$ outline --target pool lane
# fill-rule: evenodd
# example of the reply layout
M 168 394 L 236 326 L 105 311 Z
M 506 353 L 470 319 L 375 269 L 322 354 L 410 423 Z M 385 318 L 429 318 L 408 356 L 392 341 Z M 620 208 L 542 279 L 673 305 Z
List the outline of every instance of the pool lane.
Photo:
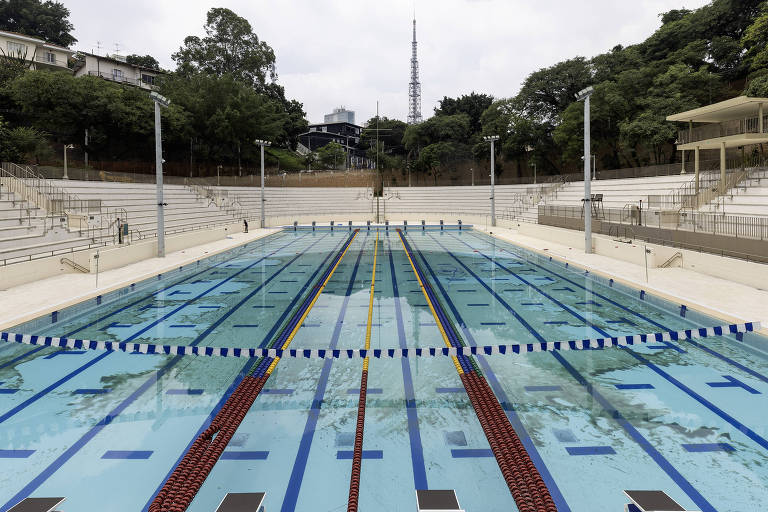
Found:
M 711 470 L 687 475 L 691 482 L 697 482 L 697 487 L 707 490 L 708 495 L 721 492 L 722 486 L 716 483 L 717 468 L 726 463 L 747 489 L 756 489 L 752 486 L 760 481 L 762 472 L 754 469 L 760 467 L 765 458 L 763 454 L 756 452 L 755 447 L 751 447 L 739 428 L 734 429 L 732 425 L 722 425 L 722 419 L 715 417 L 708 411 L 702 411 L 698 403 L 690 404 L 689 397 L 681 396 L 680 390 L 675 388 L 657 376 L 649 381 L 648 372 L 644 372 L 641 378 L 630 377 L 629 383 L 622 384 L 623 380 L 615 376 L 628 373 L 622 369 L 628 369 L 637 374 L 637 362 L 633 363 L 627 351 L 605 350 L 598 355 L 588 354 L 564 353 L 555 356 L 563 359 L 564 366 L 570 361 L 581 361 L 587 364 L 587 369 L 580 372 L 594 375 L 609 386 L 608 391 L 601 388 L 600 393 L 611 397 L 610 402 L 624 402 L 634 395 L 646 398 L 657 390 L 657 397 L 652 403 L 655 407 L 659 401 L 665 414 L 662 418 L 674 426 L 680 421 L 677 411 L 684 410 L 693 410 L 696 417 L 701 417 L 701 423 L 688 417 L 682 423 L 685 427 L 676 431 L 673 427 L 668 435 L 661 435 L 654 426 L 654 421 L 646 420 L 640 428 L 669 459 L 674 461 L 678 468 L 688 468 L 691 455 L 685 453 L 695 453 L 697 464 L 711 465 Z M 718 432 L 727 439 L 744 440 L 738 442 L 738 448 L 730 452 L 728 446 L 718 444 Z M 746 391 L 730 381 L 724 380 L 722 387 L 715 388 L 714 392 L 733 391 Z M 749 499 L 757 499 L 765 493 L 764 485 L 760 484 L 752 495 L 748 492 L 743 503 L 750 503 Z M 683 357 L 678 352 L 665 350 L 663 354 L 655 354 L 651 356 L 656 358 Z M 630 404 L 634 406 L 622 411 L 629 418 L 638 418 L 637 404 Z M 492 281 L 485 279 L 483 286 L 499 301 L 500 292 L 491 289 Z M 546 333 L 549 327 L 539 320 L 537 324 L 533 318 L 534 331 Z M 459 255 L 466 265 L 471 258 L 476 258 L 476 252 Z M 545 294 L 537 293 L 538 300 L 543 303 L 548 302 Z M 602 367 L 617 369 L 611 373 L 604 369 L 598 370 L 593 368 L 598 365 Z M 696 368 L 701 364 L 711 364 L 712 360 L 692 366 L 689 362 L 687 368 Z M 504 335 L 498 331 L 493 333 L 504 340 Z M 659 413 L 655 408 L 648 412 L 652 415 Z M 608 318 L 603 310 L 599 316 L 604 319 Z M 572 297 L 572 302 L 585 300 Z M 547 339 L 558 339 L 551 335 L 546 335 Z M 562 285 L 555 283 L 547 286 L 557 287 Z M 484 279 L 477 275 L 476 283 Z M 515 304 L 515 308 L 519 307 L 521 300 Z M 721 497 L 723 502 L 729 502 L 725 497 Z M 577 379 L 578 370 L 572 376 Z M 731 510 L 739 510 L 737 505 Z M 724 509 L 718 503 L 718 509 Z M 438 244 L 434 249 L 441 249 Z M 581 327 L 585 324 L 582 318 Z M 637 382 L 644 385 L 636 386 Z M 706 474 L 713 475 L 710 479 Z M 585 378 L 581 383 L 587 383 Z M 506 298 L 510 302 L 514 299 Z
M 187 378 L 189 376 L 182 371 L 190 366 L 197 369 L 201 376 L 212 372 L 217 376 L 221 375 L 225 377 L 221 382 L 216 378 L 209 379 L 208 383 L 214 387 L 214 395 L 216 387 L 222 391 L 226 388 L 228 383 L 237 372 L 232 366 L 232 362 L 228 363 L 213 362 L 207 358 L 184 358 L 183 362 L 176 358 L 171 358 L 160 356 L 151 356 L 123 354 L 119 354 L 115 359 L 114 366 L 107 370 L 116 376 L 121 375 L 125 368 L 131 370 L 135 364 L 139 366 L 144 365 L 143 371 L 132 372 L 125 383 L 118 380 L 119 385 L 106 394 L 98 396 L 95 400 L 101 400 L 97 403 L 104 403 L 103 407 L 94 407 L 90 406 L 84 409 L 88 412 L 82 415 L 93 415 L 97 420 L 99 412 L 106 408 L 115 406 L 110 404 L 122 403 L 108 416 L 97 423 L 95 427 L 88 432 L 86 436 L 73 444 L 72 435 L 85 429 L 92 423 L 87 421 L 80 421 L 81 424 L 71 431 L 64 431 L 68 439 L 57 439 L 53 444 L 53 449 L 46 450 L 48 458 L 55 455 L 63 448 L 71 445 L 70 449 L 59 457 L 44 473 L 37 477 L 26 487 L 28 491 L 32 485 L 38 485 L 51 474 L 46 472 L 56 472 L 56 461 L 65 462 L 60 459 L 64 456 L 70 457 L 75 453 L 97 433 L 109 423 L 114 423 L 115 416 L 123 412 L 139 396 L 151 387 L 156 387 L 162 382 L 160 378 L 164 376 L 168 379 L 172 379 L 180 374 Z M 186 400 L 196 396 L 197 388 L 190 389 L 180 386 L 180 396 L 176 397 L 175 388 L 173 400 Z M 152 376 L 137 390 L 126 396 L 136 386 L 131 383 L 139 383 L 148 370 Z M 266 277 L 264 285 L 268 281 L 274 281 L 274 276 L 285 270 L 290 263 L 280 268 L 273 269 L 270 277 Z M 35 460 L 29 460 L 33 469 L 41 466 L 40 459 L 35 456 Z M 321 244 L 320 250 L 322 255 L 331 248 L 329 244 L 324 246 Z M 155 403 L 162 394 L 161 389 L 155 389 Z M 83 395 L 84 406 L 89 399 L 94 401 L 92 397 Z M 301 254 L 291 254 L 294 262 Z M 18 480 L 18 470 L 14 484 L 24 483 Z M 94 374 L 96 382 L 104 378 Z M 319 236 L 312 244 L 319 242 L 323 236 Z M 160 367 L 160 371 L 156 373 L 151 369 Z M 57 409 L 61 408 L 61 404 L 57 404 L 56 407 L 47 407 Z M 170 371 L 172 367 L 178 363 L 182 364 Z M 150 488 L 154 489 L 157 485 L 154 481 Z M 80 420 L 81 411 L 78 411 L 78 420 Z M 187 398 L 183 398 L 183 394 L 186 390 Z M 272 282 L 272 289 L 278 285 Z M 281 258 L 289 258 L 288 253 Z M 87 388 L 95 388 L 92 384 Z M 304 250 L 310 248 L 306 245 Z M 239 367 L 240 363 L 234 362 Z M 125 438 L 130 439 L 131 435 Z M 281 283 L 279 286 L 284 287 Z

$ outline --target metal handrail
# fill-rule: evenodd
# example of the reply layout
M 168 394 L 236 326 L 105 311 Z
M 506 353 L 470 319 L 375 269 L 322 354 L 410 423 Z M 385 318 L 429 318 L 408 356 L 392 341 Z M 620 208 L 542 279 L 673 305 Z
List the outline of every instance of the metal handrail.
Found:
M 101 213 L 101 199 L 94 199 L 82 200 L 77 196 L 52 183 L 29 167 L 9 162 L 5 162 L 0 165 L 1 170 L 0 177 L 24 200 L 34 204 L 49 215 L 59 215 L 71 212 Z

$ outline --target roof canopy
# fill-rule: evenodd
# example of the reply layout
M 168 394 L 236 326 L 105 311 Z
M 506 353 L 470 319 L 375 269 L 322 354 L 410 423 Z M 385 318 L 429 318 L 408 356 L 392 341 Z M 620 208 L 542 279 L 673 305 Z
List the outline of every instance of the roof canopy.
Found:
M 759 104 L 764 103 L 768 108 L 768 98 L 757 98 L 742 96 L 684 112 L 668 116 L 667 121 L 707 123 L 717 123 L 737 119 L 742 119 L 748 117 L 756 117 L 758 114 Z

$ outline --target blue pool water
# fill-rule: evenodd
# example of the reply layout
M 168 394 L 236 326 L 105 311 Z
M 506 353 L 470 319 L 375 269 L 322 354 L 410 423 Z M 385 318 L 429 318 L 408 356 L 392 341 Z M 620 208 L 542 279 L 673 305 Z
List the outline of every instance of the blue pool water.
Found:
M 756 349 L 767 340 L 751 334 L 743 339 L 714 337 L 688 342 L 651 344 L 632 348 L 477 357 L 479 365 L 548 485 L 560 511 L 623 510 L 623 489 L 661 489 L 690 509 L 740 512 L 760 510 L 768 495 L 768 359 Z M 67 496 L 62 512 L 91 510 L 128 511 L 144 510 L 191 442 L 202 431 L 255 360 L 68 350 L 7 343 L 0 345 L 0 512 L 27 496 Z M 259 347 L 274 338 L 350 235 L 340 231 L 285 231 L 199 263 L 10 329 L 29 334 L 198 346 Z M 590 338 L 720 325 L 720 321 L 563 265 L 470 230 L 410 231 L 405 234 L 422 268 L 468 344 L 487 345 Z M 469 511 L 517 510 L 450 357 L 371 360 L 359 508 L 368 511 L 415 510 L 415 489 L 455 489 L 462 507 Z M 333 511 L 346 509 L 362 360 L 285 359 L 279 364 L 191 506 L 192 511 L 212 511 L 227 492 L 265 491 L 267 511 Z M 363 230 L 355 239 L 291 344 L 291 348 L 363 348 L 365 336 L 376 232 Z M 441 347 L 444 343 L 396 233 L 379 231 L 371 348 Z

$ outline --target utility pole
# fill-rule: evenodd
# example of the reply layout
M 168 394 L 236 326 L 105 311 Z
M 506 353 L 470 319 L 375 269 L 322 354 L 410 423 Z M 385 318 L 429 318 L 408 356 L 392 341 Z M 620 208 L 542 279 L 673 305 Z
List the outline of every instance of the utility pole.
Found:
M 265 170 L 264 158 L 265 146 L 269 146 L 272 144 L 265 140 L 257 139 L 254 143 L 260 146 L 261 182 L 261 201 L 260 216 L 260 227 L 263 228 L 265 227 Z
M 69 144 L 65 144 L 64 147 L 64 170 L 63 179 L 67 180 L 69 179 L 68 175 L 67 158 L 67 150 L 69 149 L 73 149 L 75 145 Z
M 490 175 L 491 181 L 491 195 L 490 199 L 491 203 L 491 224 L 494 228 L 496 226 L 495 203 L 495 143 L 500 137 L 496 135 L 486 136 L 485 135 L 484 140 L 491 143 L 491 171 Z

